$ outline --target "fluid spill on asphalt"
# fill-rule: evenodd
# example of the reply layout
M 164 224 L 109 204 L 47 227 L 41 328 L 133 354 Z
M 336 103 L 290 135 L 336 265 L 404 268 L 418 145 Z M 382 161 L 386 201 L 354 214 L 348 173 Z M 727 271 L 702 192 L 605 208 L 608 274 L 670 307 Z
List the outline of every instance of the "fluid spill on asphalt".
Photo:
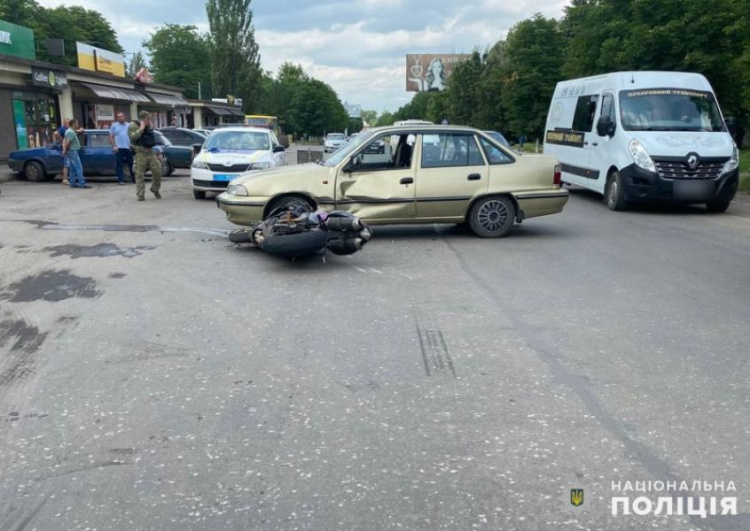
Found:
M 122 279 L 128 276 L 126 275 L 128 274 L 120 272 L 116 272 L 108 275 L 109 278 L 114 279 Z
M 144 251 L 156 249 L 150 246 L 129 247 L 121 248 L 115 244 L 107 243 L 101 243 L 96 245 L 88 246 L 76 245 L 72 244 L 68 245 L 62 245 L 43 248 L 41 252 L 49 252 L 51 257 L 57 257 L 66 255 L 74 259 L 92 257 L 105 257 L 120 256 L 130 258 L 142 255 Z
M 35 225 L 42 230 L 89 231 L 132 232 L 140 233 L 149 232 L 172 233 L 177 232 L 198 233 L 227 238 L 228 230 L 210 229 L 187 227 L 162 227 L 155 225 L 127 225 L 105 224 L 86 225 L 76 224 L 61 224 L 54 222 L 35 220 L 22 220 L 23 222 Z
M 31 302 L 43 300 L 53 302 L 57 302 L 72 298 L 95 298 L 100 296 L 102 292 L 96 289 L 96 281 L 92 278 L 73 275 L 69 270 L 45 270 L 38 274 L 28 276 L 0 290 L 0 300 L 7 300 L 11 302 Z

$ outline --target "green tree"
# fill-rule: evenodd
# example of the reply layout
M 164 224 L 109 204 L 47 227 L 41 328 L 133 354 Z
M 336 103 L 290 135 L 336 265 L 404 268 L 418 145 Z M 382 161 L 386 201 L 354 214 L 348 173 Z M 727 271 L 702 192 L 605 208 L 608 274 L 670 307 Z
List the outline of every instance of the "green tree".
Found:
M 187 26 L 172 24 L 165 24 L 149 37 L 142 45 L 148 50 L 151 57 L 151 71 L 155 81 L 169 85 L 182 87 L 187 98 L 198 98 L 198 85 L 201 84 L 201 96 L 206 99 L 211 98 L 211 62 L 207 40 L 197 30 L 196 26 Z
M 260 58 L 252 24 L 251 0 L 207 0 L 206 7 L 209 25 L 209 49 L 211 64 L 211 74 L 213 94 L 217 96 L 232 95 L 243 98 L 246 109 L 254 109 L 260 98 L 259 90 L 262 82 L 262 74 L 260 68 Z
M 392 125 L 396 120 L 395 116 L 391 112 L 384 110 L 380 115 L 375 125 L 378 127 Z
M 45 10 L 34 0 L 0 0 L 0 19 L 15 24 L 31 28 L 33 30 L 37 30 L 37 25 L 40 19 L 40 14 Z
M 377 121 L 378 116 L 377 111 L 373 110 L 361 110 L 361 120 L 368 125 L 373 126 Z
M 140 51 L 134 53 L 132 58 L 127 64 L 127 77 L 134 78 L 141 68 L 148 67 L 145 58 Z
M 474 125 L 480 94 L 480 84 L 484 68 L 484 64 L 481 56 L 478 51 L 474 51 L 469 59 L 454 66 L 453 72 L 447 83 L 448 90 L 447 99 L 447 107 L 451 122 L 458 125 Z
M 557 82 L 562 79 L 560 67 L 564 57 L 564 39 L 555 19 L 548 19 L 537 13 L 533 18 L 520 22 L 509 32 L 505 47 L 504 65 L 501 69 L 503 82 L 501 98 L 502 112 L 509 132 L 516 136 L 524 135 L 529 139 L 542 137 L 549 105 Z

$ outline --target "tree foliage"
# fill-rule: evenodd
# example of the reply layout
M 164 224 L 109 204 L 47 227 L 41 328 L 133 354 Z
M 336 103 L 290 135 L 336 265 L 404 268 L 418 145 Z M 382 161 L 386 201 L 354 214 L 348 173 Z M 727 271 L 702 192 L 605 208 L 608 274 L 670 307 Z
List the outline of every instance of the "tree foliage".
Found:
M 297 135 L 318 137 L 330 132 L 342 132 L 346 129 L 361 128 L 361 120 L 358 125 L 351 122 L 342 103 L 333 89 L 322 81 L 310 77 L 299 64 L 285 63 L 280 68 L 275 78 L 269 73 L 263 74 L 259 99 L 256 108 L 257 112 L 278 116 L 283 125 L 285 132 Z
M 259 88 L 261 84 L 260 57 L 252 23 L 251 0 L 207 0 L 206 7 L 209 25 L 208 47 L 210 56 L 210 66 L 213 94 L 218 97 L 231 95 L 242 98 L 246 109 L 253 108 L 257 100 Z
M 437 122 L 447 117 L 451 123 L 498 130 L 511 137 L 541 137 L 549 104 L 556 83 L 562 80 L 617 71 L 660 70 L 698 72 L 706 76 L 714 88 L 725 115 L 747 118 L 750 113 L 750 0 L 572 0 L 560 20 L 535 15 L 517 24 L 509 33 L 505 41 L 499 41 L 486 52 L 475 51 L 468 60 L 456 66 L 444 92 L 430 95 L 416 94 L 412 101 L 394 113 L 395 119 L 420 118 Z M 426 109 L 422 103 L 428 101 Z
M 143 46 L 148 50 L 151 57 L 151 73 L 157 82 L 183 88 L 185 96 L 189 98 L 198 98 L 198 85 L 201 84 L 201 96 L 206 99 L 211 98 L 211 89 L 210 56 L 207 38 L 199 33 L 195 26 L 187 26 L 172 24 L 166 24 L 157 30 L 148 40 L 144 41 Z

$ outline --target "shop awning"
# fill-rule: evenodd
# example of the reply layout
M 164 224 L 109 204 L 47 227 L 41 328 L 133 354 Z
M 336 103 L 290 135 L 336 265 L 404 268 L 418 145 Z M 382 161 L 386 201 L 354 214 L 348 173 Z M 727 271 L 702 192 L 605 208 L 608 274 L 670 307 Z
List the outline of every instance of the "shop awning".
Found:
M 87 88 L 93 92 L 98 96 L 102 98 L 135 102 L 150 102 L 149 98 L 143 94 L 134 90 L 106 86 L 89 83 L 81 83 Z
M 186 100 L 181 97 L 163 94 L 158 94 L 149 92 L 148 94 L 151 99 L 156 103 L 162 105 L 167 105 L 175 107 L 186 107 L 190 104 Z
M 231 116 L 232 112 L 228 109 L 226 109 L 221 107 L 207 106 L 206 108 L 210 111 L 219 116 Z
M 241 117 L 245 118 L 243 117 L 245 116 L 241 109 L 230 109 L 230 113 L 235 116 Z

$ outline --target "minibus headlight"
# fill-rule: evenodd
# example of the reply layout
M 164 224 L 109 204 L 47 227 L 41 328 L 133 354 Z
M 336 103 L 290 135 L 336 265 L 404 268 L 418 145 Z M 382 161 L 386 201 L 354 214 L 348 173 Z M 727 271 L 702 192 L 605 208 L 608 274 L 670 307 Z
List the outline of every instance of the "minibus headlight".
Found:
M 735 143 L 733 143 L 733 150 L 732 154 L 730 158 L 726 163 L 723 168 L 722 173 L 727 173 L 731 172 L 735 170 L 739 167 L 739 151 Z
M 645 149 L 637 140 L 633 140 L 629 145 L 629 149 L 636 165 L 645 170 L 656 173 L 656 168 L 652 159 Z

